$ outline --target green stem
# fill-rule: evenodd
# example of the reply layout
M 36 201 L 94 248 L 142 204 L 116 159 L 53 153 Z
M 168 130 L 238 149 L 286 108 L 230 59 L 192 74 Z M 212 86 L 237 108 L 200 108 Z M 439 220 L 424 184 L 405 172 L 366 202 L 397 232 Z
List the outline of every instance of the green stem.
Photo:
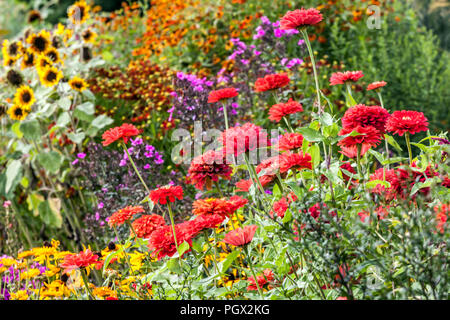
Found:
M 149 193 L 150 195 L 150 190 L 144 181 L 135 164 L 132 158 L 129 153 L 128 149 L 123 141 L 121 143 L 127 155 L 130 162 L 142 184 L 146 190 L 148 195 Z
M 178 243 L 177 240 L 176 236 L 175 225 L 174 221 L 173 214 L 170 203 L 168 203 L 168 207 L 169 215 L 171 223 L 174 239 L 177 252 L 179 253 Z M 181 266 L 181 257 L 179 256 L 178 258 Z
M 316 88 L 318 104 L 318 112 L 320 115 L 321 111 L 320 91 L 319 85 L 314 55 L 309 39 L 308 35 L 306 30 L 301 30 L 302 34 L 304 38 L 310 57 L 314 75 Z
M 359 177 L 362 182 L 363 180 L 363 178 L 361 166 L 361 149 L 362 145 L 360 144 L 358 144 L 357 147 L 357 168 Z
M 226 130 L 230 129 L 229 128 L 228 120 L 227 109 L 226 103 L 222 103 L 224 115 L 225 125 Z
M 86 290 L 90 300 L 96 300 L 91 291 L 88 284 L 88 280 L 87 278 L 86 271 L 84 269 L 80 269 L 82 277 L 84 284 Z
M 225 197 L 222 191 L 218 182 L 219 181 L 214 181 L 214 184 L 218 192 L 223 199 Z
M 410 140 L 409 132 L 405 132 L 405 139 L 407 144 L 409 159 L 410 167 L 412 164 L 412 154 Z
M 248 245 L 246 246 L 247 252 L 247 258 L 250 269 L 257 287 L 259 293 L 262 300 L 264 300 L 264 297 L 263 292 L 257 280 L 257 277 L 255 272 L 253 266 L 251 259 L 250 250 L 248 246 Z
M 293 133 L 294 131 L 289 122 L 287 118 L 288 117 L 283 117 L 284 120 L 289 130 Z

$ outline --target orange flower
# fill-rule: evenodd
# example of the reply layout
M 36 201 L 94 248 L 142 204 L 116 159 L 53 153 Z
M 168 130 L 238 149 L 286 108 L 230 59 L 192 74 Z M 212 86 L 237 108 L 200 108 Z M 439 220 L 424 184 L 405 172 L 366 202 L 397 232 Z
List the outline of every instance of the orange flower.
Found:
M 122 138 L 125 144 L 128 142 L 128 138 L 134 136 L 138 135 L 140 132 L 134 125 L 126 123 L 125 123 L 121 125 L 123 126 L 112 128 L 103 133 L 102 137 L 103 141 L 102 142 L 103 146 L 106 146 Z
M 144 211 L 143 207 L 139 206 L 128 206 L 124 208 L 117 211 L 110 216 L 107 220 L 110 227 L 115 227 L 119 226 L 123 224 L 127 221 L 131 219 L 133 215 L 144 212 Z
M 224 240 L 225 243 L 236 246 L 243 246 L 251 242 L 258 226 L 256 225 L 249 225 L 231 231 L 225 235 Z

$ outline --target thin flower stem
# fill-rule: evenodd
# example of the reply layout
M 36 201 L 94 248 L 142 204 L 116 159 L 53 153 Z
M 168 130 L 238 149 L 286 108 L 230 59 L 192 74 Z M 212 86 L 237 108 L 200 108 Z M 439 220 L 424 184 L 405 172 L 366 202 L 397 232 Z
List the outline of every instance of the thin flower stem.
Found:
M 294 131 L 289 122 L 287 118 L 287 117 L 284 116 L 283 118 L 289 130 L 293 133 L 294 133 Z
M 229 128 L 228 119 L 227 108 L 226 103 L 222 102 L 223 110 L 224 113 L 225 127 L 227 131 Z
M 88 284 L 86 272 L 84 269 L 80 269 L 81 273 L 84 284 L 86 290 L 90 300 L 96 300 L 91 291 Z
M 144 181 L 135 164 L 132 158 L 129 153 L 128 149 L 123 141 L 121 143 L 125 151 L 130 162 L 142 184 L 146 190 L 149 195 L 150 191 L 150 190 Z
M 125 259 L 130 269 L 130 273 L 133 274 L 133 270 L 127 254 L 125 251 L 125 244 L 121 241 L 116 228 L 114 225 L 113 229 L 118 241 L 119 241 L 120 245 L 124 248 L 124 253 Z
M 264 300 L 264 296 L 261 288 L 257 280 L 256 273 L 255 273 L 251 259 L 250 250 L 248 244 L 246 247 L 246 251 L 248 263 L 252 274 L 257 287 L 259 293 L 262 300 Z
M 407 144 L 409 159 L 410 167 L 412 164 L 412 154 L 410 140 L 409 132 L 405 132 L 405 139 Z
M 363 180 L 361 165 L 361 149 L 362 145 L 360 144 L 358 144 L 357 147 L 357 167 L 359 178 L 360 178 L 362 182 Z
M 173 233 L 175 244 L 176 249 L 179 254 L 179 252 L 178 244 L 176 236 L 175 225 L 174 221 L 173 214 L 170 203 L 168 203 L 168 210 L 171 223 Z M 181 258 L 182 257 L 178 256 L 178 259 L 180 263 L 180 267 L 181 265 Z
M 320 91 L 319 85 L 314 55 L 309 39 L 308 34 L 306 30 L 301 30 L 302 34 L 306 44 L 310 56 L 311 62 L 313 69 L 314 76 L 316 88 L 318 105 L 318 112 L 320 115 L 321 111 Z
M 222 191 L 218 182 L 219 181 L 213 181 L 216 188 L 221 197 L 223 198 L 225 197 Z

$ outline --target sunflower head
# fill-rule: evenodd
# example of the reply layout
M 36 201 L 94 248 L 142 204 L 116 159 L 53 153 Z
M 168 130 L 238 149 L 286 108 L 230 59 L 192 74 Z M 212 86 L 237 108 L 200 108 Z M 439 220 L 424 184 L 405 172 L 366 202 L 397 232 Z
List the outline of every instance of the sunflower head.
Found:
M 39 72 L 44 69 L 53 65 L 52 60 L 48 57 L 44 55 L 39 55 L 36 60 L 36 68 L 38 71 Z
M 10 107 L 7 112 L 11 119 L 15 120 L 20 121 L 24 120 L 27 116 L 29 112 L 28 111 L 28 110 L 22 107 L 17 105 L 14 105 Z
M 15 70 L 14 69 L 10 69 L 7 73 L 6 77 L 9 83 L 15 86 L 20 86 L 23 82 L 23 78 L 22 74 Z
M 87 29 L 82 33 L 82 37 L 85 42 L 89 42 L 93 43 L 94 42 L 97 35 L 97 34 L 90 29 Z
M 29 67 L 33 67 L 36 61 L 34 53 L 30 50 L 27 50 L 24 54 L 21 64 L 21 68 L 22 70 Z
M 62 77 L 62 72 L 55 67 L 53 66 L 47 66 L 39 71 L 39 77 L 41 82 L 44 86 L 49 87 L 56 85 L 60 80 Z
M 71 88 L 77 91 L 81 92 L 87 88 L 88 86 L 85 80 L 79 77 L 75 76 L 75 77 L 68 81 L 69 84 Z
M 89 47 L 85 46 L 83 46 L 81 52 L 82 60 L 86 62 L 92 59 L 93 57 L 92 51 Z
M 42 54 L 46 52 L 50 45 L 50 34 L 49 32 L 45 30 L 41 30 L 38 34 L 33 33 L 28 36 L 26 41 L 30 44 L 30 48 L 34 53 L 38 54 Z
M 22 55 L 23 51 L 23 47 L 21 42 L 17 41 L 9 42 L 9 40 L 4 40 L 3 43 L 2 51 L 5 61 L 7 57 L 13 58 L 12 59 L 16 60 Z
M 15 94 L 14 99 L 14 105 L 21 107 L 24 109 L 29 109 L 36 100 L 33 91 L 29 86 L 23 85 L 19 88 L 18 88 Z
M 49 58 L 53 63 L 60 63 L 61 61 L 59 53 L 57 49 L 53 47 L 49 47 L 49 49 L 45 52 L 45 56 Z
M 42 19 L 40 12 L 37 10 L 31 10 L 28 14 L 27 20 L 30 24 L 36 21 L 41 21 Z
M 85 22 L 89 17 L 89 14 L 90 6 L 83 0 L 79 1 L 78 1 L 68 8 L 68 14 L 70 21 L 74 24 L 81 24 Z

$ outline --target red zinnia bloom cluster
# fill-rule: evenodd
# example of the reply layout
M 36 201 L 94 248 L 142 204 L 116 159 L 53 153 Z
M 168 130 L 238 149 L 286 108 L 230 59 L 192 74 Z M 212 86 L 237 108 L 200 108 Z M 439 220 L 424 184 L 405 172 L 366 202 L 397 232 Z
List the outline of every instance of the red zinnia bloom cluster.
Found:
M 273 271 L 269 269 L 265 269 L 263 272 L 263 275 L 259 275 L 257 276 L 257 280 L 255 281 L 254 277 L 252 276 L 247 279 L 250 283 L 247 288 L 248 291 L 255 290 L 257 290 L 257 286 L 255 282 L 258 281 L 258 284 L 261 289 L 268 283 L 274 280 L 274 276 Z
M 199 232 L 205 229 L 213 228 L 217 228 L 225 219 L 225 216 L 218 214 L 213 214 L 209 215 L 200 215 L 195 218 L 192 222 L 195 227 Z
M 272 218 L 273 218 L 273 212 L 275 212 L 276 213 L 278 217 L 283 218 L 290 204 L 298 199 L 296 195 L 292 192 L 286 197 L 282 197 L 279 201 L 274 202 L 273 206 L 273 210 L 269 213 Z
M 250 188 L 253 184 L 252 180 L 248 179 L 249 180 L 242 179 L 235 184 L 236 188 L 236 192 L 248 192 Z M 258 178 L 262 186 L 263 187 L 264 187 L 270 183 L 274 179 L 272 178 L 274 177 L 265 175 Z M 258 188 L 258 186 L 256 180 L 255 181 L 255 187 Z
M 321 204 L 322 203 L 317 203 L 308 209 L 308 211 L 313 218 L 316 219 L 320 216 L 321 210 L 322 209 L 326 207 L 327 207 L 325 203 Z
M 269 118 L 271 121 L 278 122 L 285 116 L 299 112 L 303 112 L 303 108 L 301 104 L 295 101 L 291 98 L 290 98 L 287 103 L 282 103 L 276 104 L 271 107 L 269 111 Z
M 166 256 L 172 257 L 177 251 L 174 239 L 172 227 L 171 225 L 165 225 L 153 231 L 149 238 L 149 248 L 153 251 L 153 255 L 160 259 Z M 177 241 L 177 245 L 179 246 L 185 241 L 191 245 L 193 237 L 198 234 L 198 230 L 192 220 L 181 223 L 175 225 L 175 230 Z
M 393 112 L 386 124 L 386 130 L 397 134 L 401 137 L 405 132 L 409 132 L 410 134 L 414 134 L 421 131 L 428 131 L 428 121 L 422 112 L 402 110 Z
M 384 180 L 390 183 L 390 187 L 388 188 L 381 184 L 376 185 L 371 191 L 371 192 L 383 195 L 388 202 L 402 195 L 404 186 L 401 181 L 397 172 L 396 169 L 391 169 L 379 168 L 369 177 L 369 181 L 379 180 L 383 181 Z
M 292 11 L 288 11 L 282 18 L 280 21 L 280 29 L 283 30 L 295 29 L 317 24 L 323 19 L 322 15 L 319 10 L 314 8 L 306 9 L 300 8 L 302 9 L 297 9 Z
M 238 196 L 232 196 L 229 200 L 223 199 L 210 198 L 206 199 L 201 199 L 194 201 L 193 206 L 193 213 L 196 215 L 219 215 L 225 217 L 231 216 L 234 212 L 248 203 L 248 200 Z
M 448 219 L 448 215 L 450 214 L 450 204 L 445 204 L 441 203 L 443 204 L 437 205 L 433 208 L 436 214 L 437 228 L 439 232 L 444 233 L 444 227 Z
M 282 73 L 278 74 L 271 74 L 267 75 L 262 78 L 258 78 L 255 83 L 255 87 L 254 88 L 256 92 L 265 92 L 265 91 L 277 89 L 285 86 L 288 85 L 290 80 L 286 73 Z
M 350 162 L 347 161 L 341 164 L 340 168 L 345 170 L 353 174 L 357 174 L 356 173 L 355 169 L 351 166 Z M 350 177 L 341 170 L 342 176 L 345 182 L 348 183 Z M 352 181 L 350 185 L 349 184 L 349 189 L 353 188 L 351 184 L 355 183 L 357 181 L 356 179 L 352 179 Z
M 131 219 L 133 215 L 144 212 L 144 211 L 143 207 L 139 206 L 128 206 L 115 212 L 107 219 L 110 227 L 116 227 L 121 225 L 125 223 L 126 221 Z
M 301 134 L 297 133 L 287 133 L 283 135 L 282 135 L 278 141 L 277 148 L 278 146 L 278 150 L 284 151 L 288 151 L 292 150 L 299 149 L 302 147 L 303 141 L 303 137 Z
M 363 127 L 359 125 L 354 128 L 343 128 L 339 133 L 339 135 L 345 135 L 350 133 L 355 130 L 360 135 L 352 136 L 348 136 L 341 140 L 340 140 L 338 144 L 341 148 L 340 152 L 350 158 L 357 157 L 357 146 L 361 144 L 361 151 L 360 156 L 362 156 L 372 147 L 376 146 L 380 143 L 381 139 L 381 134 L 375 127 L 371 126 Z
M 384 81 L 376 81 L 378 82 L 374 82 L 368 85 L 367 88 L 368 92 L 370 90 L 374 90 L 385 86 L 387 83 Z
M 124 123 L 119 127 L 115 127 L 110 129 L 103 133 L 102 137 L 103 141 L 102 142 L 103 146 L 106 146 L 122 138 L 125 144 L 128 142 L 128 138 L 134 136 L 138 135 L 140 132 L 134 125 L 126 123 Z
M 386 123 L 390 116 L 388 111 L 382 107 L 378 106 L 367 106 L 363 104 L 359 104 L 355 106 L 348 109 L 345 113 L 342 119 L 342 123 L 344 128 L 355 128 L 358 126 L 365 127 L 372 126 L 377 129 L 381 133 L 385 134 L 385 127 Z
M 88 267 L 93 264 L 97 263 L 98 256 L 93 254 L 91 250 L 89 249 L 84 250 L 86 251 L 81 251 L 80 253 L 76 254 L 70 254 L 65 256 L 63 261 L 60 265 L 64 270 L 65 273 L 70 273 L 71 271 L 79 268 Z
M 355 82 L 357 81 L 364 76 L 362 71 L 347 71 L 345 72 L 339 72 L 333 73 L 331 77 L 330 78 L 330 85 L 334 85 L 343 84 L 347 82 L 347 81 L 351 81 Z
M 208 103 L 214 103 L 219 101 L 225 99 L 231 98 L 237 96 L 238 94 L 237 90 L 234 88 L 223 88 L 225 89 L 220 89 L 215 91 L 211 91 L 208 98 Z
M 159 203 L 163 205 L 167 203 L 167 201 L 171 202 L 175 202 L 175 199 L 182 200 L 183 198 L 183 190 L 181 186 L 165 186 L 167 187 L 162 187 L 151 191 L 149 196 L 150 198 L 155 204 L 159 202 Z
M 254 150 L 259 147 L 266 147 L 271 145 L 268 137 L 266 131 L 262 129 L 262 128 L 251 123 L 246 123 L 241 126 L 232 127 L 227 130 L 225 130 L 220 138 L 220 141 L 223 145 L 223 149 L 226 155 L 233 154 L 237 156 L 243 153 Z
M 237 228 L 237 229 L 231 231 L 225 235 L 224 240 L 225 243 L 236 246 L 243 246 L 251 242 L 258 226 L 256 225 L 248 225 L 241 228 Z
M 303 154 L 303 152 L 297 153 L 292 153 L 288 151 L 279 156 L 280 160 L 280 173 L 284 173 L 293 168 L 297 170 L 308 169 L 312 169 L 311 157 L 312 156 L 307 153 Z
M 165 221 L 162 217 L 162 216 L 155 214 L 151 214 L 153 215 L 143 215 L 139 218 L 135 220 L 132 222 L 132 226 L 134 230 L 136 233 L 137 237 L 144 238 L 148 238 L 151 234 L 154 231 L 158 228 L 165 225 Z
M 232 168 L 228 164 L 224 163 L 223 155 L 213 150 L 209 150 L 204 154 L 193 159 L 188 172 L 189 176 L 189 182 L 195 186 L 198 190 L 203 190 L 205 185 L 208 190 L 211 189 L 212 183 L 214 181 L 218 181 L 219 177 L 224 179 L 229 180 L 232 172 Z
M 274 179 L 276 174 L 280 167 L 280 158 L 279 156 L 275 156 L 262 161 L 255 169 L 258 176 L 261 171 L 264 171 L 264 175 L 260 176 L 259 178 L 264 180 L 271 181 Z
M 379 220 L 381 220 L 387 217 L 388 213 L 389 206 L 387 206 L 387 208 L 382 207 L 384 206 L 379 206 L 375 211 Z M 361 222 L 369 222 L 370 212 L 366 211 L 362 211 L 358 213 L 358 214 L 360 218 Z

